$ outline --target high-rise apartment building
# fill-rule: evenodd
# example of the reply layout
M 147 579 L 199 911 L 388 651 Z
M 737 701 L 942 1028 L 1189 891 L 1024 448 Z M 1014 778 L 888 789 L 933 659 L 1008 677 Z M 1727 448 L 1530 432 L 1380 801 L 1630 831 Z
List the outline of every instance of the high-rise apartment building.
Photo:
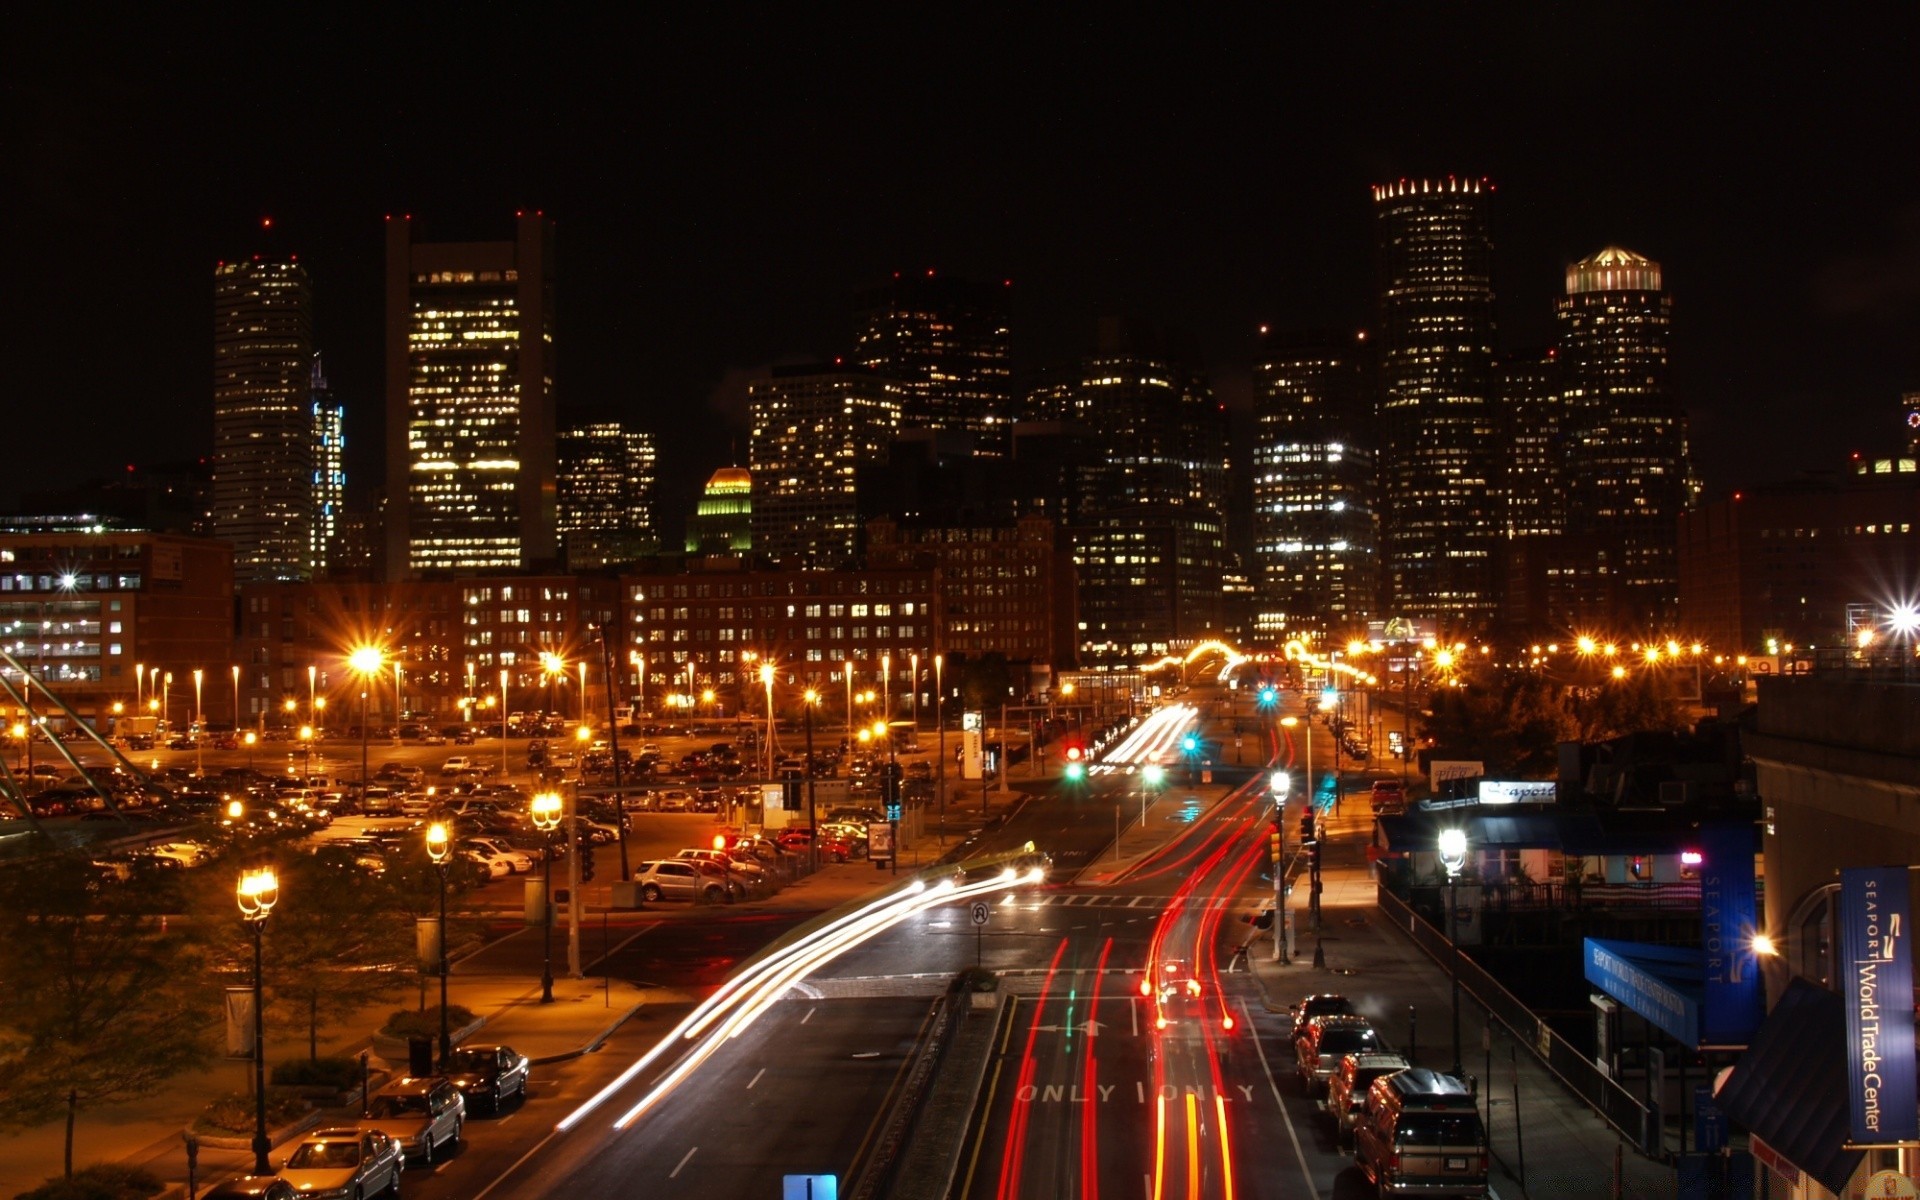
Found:
M 827 570 L 853 561 L 859 552 L 860 516 L 857 500 L 856 468 L 863 463 L 884 462 L 901 417 L 901 385 L 870 370 L 840 363 L 773 368 L 769 378 L 750 384 L 751 431 L 749 468 L 753 482 L 752 541 L 755 552 L 773 559 Z
M 345 499 L 344 407 L 333 399 L 320 356 L 315 354 L 310 380 L 314 466 L 313 477 L 313 502 L 309 560 L 315 573 L 329 570 Z
M 1565 298 L 1557 304 L 1562 359 L 1569 531 L 1598 538 L 1616 547 L 1623 620 L 1658 631 L 1678 615 L 1677 520 L 1689 502 L 1684 419 L 1670 392 L 1668 362 L 1672 306 L 1657 262 L 1612 246 L 1567 268 Z
M 529 567 L 552 560 L 557 554 L 554 389 L 554 228 L 543 215 L 522 213 L 514 241 L 416 244 L 410 217 L 387 220 L 387 570 L 392 579 L 415 573 Z
M 1330 330 L 1283 333 L 1263 328 L 1255 368 L 1253 475 L 1254 528 L 1253 631 L 1261 641 L 1277 641 L 1291 631 L 1339 633 L 1363 629 L 1376 607 L 1379 562 L 1375 464 L 1366 399 L 1366 336 Z
M 899 384 L 902 429 L 964 432 L 973 436 L 975 453 L 1004 454 L 1012 405 L 1009 285 L 981 284 L 928 272 L 921 276 L 895 276 L 888 284 L 861 292 L 855 299 L 854 361 Z
M 617 422 L 596 422 L 561 431 L 557 436 L 557 522 L 569 571 L 629 562 L 655 550 L 659 541 L 654 521 L 655 449 L 652 433 L 627 429 Z
M 1550 348 L 1502 354 L 1495 367 L 1499 438 L 1507 450 L 1500 489 L 1503 535 L 1508 539 L 1557 535 L 1566 531 L 1565 450 L 1562 433 L 1563 403 L 1558 351 Z
M 1502 525 L 1495 485 L 1502 451 L 1497 442 L 1493 385 L 1494 322 L 1489 207 L 1493 188 L 1486 181 L 1449 178 L 1401 181 L 1373 187 L 1379 284 L 1378 417 L 1387 615 L 1434 620 L 1447 632 L 1485 627 L 1496 609 L 1495 561 Z
M 1135 322 L 1105 318 L 1099 324 L 1095 352 L 1067 370 L 1051 373 L 1028 398 L 1026 417 L 1084 431 L 1089 452 L 1075 471 L 1079 510 L 1074 531 L 1081 611 L 1081 652 L 1088 657 L 1128 659 L 1182 650 L 1220 632 L 1221 581 L 1226 562 L 1228 419 L 1199 364 L 1198 351 L 1189 337 Z
M 234 576 L 241 580 L 304 579 L 310 571 L 314 467 L 310 399 L 312 362 L 312 290 L 306 270 L 296 260 L 256 258 L 217 265 L 214 277 L 214 443 L 213 524 L 215 535 L 234 544 Z

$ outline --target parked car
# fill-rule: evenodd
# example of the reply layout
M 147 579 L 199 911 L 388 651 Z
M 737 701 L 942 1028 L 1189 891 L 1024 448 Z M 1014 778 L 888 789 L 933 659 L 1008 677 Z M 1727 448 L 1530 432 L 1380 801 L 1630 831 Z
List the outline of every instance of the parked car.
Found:
M 1397 780 L 1379 780 L 1372 783 L 1370 799 L 1372 811 L 1376 815 L 1389 815 L 1403 813 L 1406 808 L 1406 794 L 1402 783 Z
M 448 1077 L 470 1104 L 478 1103 L 496 1116 L 508 1098 L 524 1100 L 530 1072 L 530 1059 L 505 1045 L 478 1045 L 468 1044 L 455 1049 L 448 1062 Z
M 381 1131 L 400 1144 L 403 1154 L 428 1166 L 440 1150 L 460 1143 L 465 1113 L 465 1099 L 447 1078 L 439 1076 L 417 1077 L 406 1076 L 392 1082 L 372 1097 L 359 1128 Z
M 1380 1038 L 1366 1018 L 1356 1015 L 1342 1014 L 1316 1017 L 1309 1021 L 1306 1034 L 1295 1042 L 1297 1057 L 1297 1072 L 1307 1095 L 1313 1096 L 1324 1092 L 1335 1067 L 1344 1055 L 1382 1050 Z
M 638 884 L 642 900 L 656 902 L 664 899 L 697 900 L 709 903 L 723 902 L 726 898 L 727 889 L 724 883 L 713 879 L 701 870 L 698 864 L 683 860 L 666 860 L 639 863 L 633 871 L 632 881 Z
M 476 867 L 476 879 L 484 879 L 489 881 L 510 877 L 513 872 L 510 864 L 504 855 L 474 846 L 464 846 L 460 852 L 462 859 Z
M 724 851 L 708 849 L 690 848 L 678 851 L 675 857 L 717 864 L 742 884 L 736 891 L 742 893 L 753 890 L 771 890 L 771 883 L 765 870 L 760 864 L 744 861 L 737 856 Z
M 464 755 L 456 755 L 448 758 L 442 765 L 440 772 L 442 776 L 455 776 L 467 771 L 476 770 L 476 765 L 473 759 Z
M 1350 1144 L 1356 1125 L 1364 1119 L 1369 1089 L 1374 1079 L 1409 1068 L 1410 1064 L 1400 1054 L 1381 1052 L 1344 1054 L 1328 1081 L 1327 1114 L 1334 1128 L 1337 1145 L 1344 1148 Z
M 463 845 L 484 851 L 491 851 L 505 859 L 513 873 L 529 873 L 534 869 L 535 857 L 523 850 L 518 849 L 497 838 L 489 837 L 468 837 L 463 840 Z
M 321 1128 L 303 1138 L 285 1162 L 279 1177 L 294 1186 L 302 1196 L 319 1200 L 351 1200 L 383 1194 L 398 1198 L 404 1151 L 395 1139 L 380 1129 L 344 1128 Z
M 1456 1078 L 1423 1068 L 1411 1068 L 1376 1079 L 1369 1087 L 1367 1110 L 1354 1132 L 1355 1160 L 1382 1196 L 1414 1195 L 1456 1197 L 1488 1197 L 1489 1156 L 1484 1127 L 1476 1110 L 1476 1097 Z
M 1334 993 L 1320 993 L 1307 995 L 1297 1004 L 1289 1007 L 1293 1018 L 1291 1037 L 1296 1041 L 1306 1033 L 1310 1021 L 1316 1017 L 1326 1015 L 1352 1014 L 1357 1011 L 1345 996 Z
M 301 1200 L 302 1195 L 293 1184 L 278 1176 L 243 1175 L 223 1182 L 199 1193 L 200 1200 Z
M 686 812 L 692 809 L 693 797 L 688 791 L 681 789 L 667 789 L 657 794 L 655 809 L 661 812 Z

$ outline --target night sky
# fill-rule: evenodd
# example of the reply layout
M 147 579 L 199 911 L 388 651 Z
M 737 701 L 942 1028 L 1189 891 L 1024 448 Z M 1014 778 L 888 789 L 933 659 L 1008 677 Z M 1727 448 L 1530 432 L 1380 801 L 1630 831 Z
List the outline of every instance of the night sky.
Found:
M 1495 183 L 1496 278 L 1503 348 L 1546 344 L 1566 264 L 1611 243 L 1661 260 L 1676 304 L 1675 377 L 1710 497 L 1892 444 L 1898 393 L 1920 385 L 1920 132 L 1914 7 L 1448 6 L 1261 6 L 1258 18 L 1140 18 L 1124 6 L 1035 19 L 1026 6 L 968 6 L 961 17 L 910 4 L 855 16 L 636 18 L 625 24 L 550 25 L 537 5 L 482 23 L 475 5 L 351 24 L 305 4 L 195 18 L 92 14 L 33 27 L 10 15 L 0 43 L 0 180 L 10 212 L 3 331 L 13 490 L 70 483 L 124 466 L 204 455 L 211 440 L 211 271 L 216 261 L 265 249 L 297 252 L 315 279 L 319 345 L 348 416 L 352 492 L 380 475 L 382 215 L 411 212 L 428 240 L 509 237 L 514 209 L 543 209 L 559 222 L 558 367 L 562 415 L 616 415 L 657 432 L 663 463 L 663 515 L 676 527 L 699 481 L 744 445 L 744 382 L 757 367 L 844 350 L 851 292 L 898 269 L 1013 280 L 1018 372 L 1080 353 L 1100 313 L 1133 313 L 1193 330 L 1221 395 L 1244 410 L 1256 326 L 1369 324 L 1372 267 L 1369 183 L 1425 174 L 1485 175 Z

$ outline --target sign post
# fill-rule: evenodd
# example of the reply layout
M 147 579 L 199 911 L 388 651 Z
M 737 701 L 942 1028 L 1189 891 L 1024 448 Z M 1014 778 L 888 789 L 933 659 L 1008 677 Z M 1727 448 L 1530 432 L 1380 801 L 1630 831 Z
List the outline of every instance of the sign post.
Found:
M 971 921 L 976 931 L 976 969 L 982 966 L 982 944 L 983 932 L 990 919 L 990 906 L 985 901 L 976 901 L 972 903 L 970 911 Z

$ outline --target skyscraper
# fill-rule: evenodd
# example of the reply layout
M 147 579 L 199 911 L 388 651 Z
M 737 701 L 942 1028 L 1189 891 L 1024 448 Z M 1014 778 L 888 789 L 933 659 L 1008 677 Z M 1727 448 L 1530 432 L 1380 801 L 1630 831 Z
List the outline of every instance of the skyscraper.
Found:
M 310 398 L 312 360 L 312 294 L 308 273 L 296 260 L 255 258 L 217 265 L 214 278 L 214 479 L 212 512 L 215 535 L 234 544 L 234 578 L 243 581 L 308 578 L 311 552 L 314 468 Z
M 315 354 L 310 381 L 312 409 L 312 442 L 314 458 L 313 487 L 313 511 L 310 548 L 310 561 L 314 572 L 325 572 L 330 566 L 345 500 L 344 406 L 335 402 L 324 372 L 320 355 Z
M 901 417 L 900 384 L 867 369 L 837 363 L 773 368 L 770 378 L 750 384 L 751 428 L 749 468 L 753 482 L 752 545 L 762 555 L 822 569 L 841 567 L 858 555 L 860 518 L 856 495 L 856 467 L 863 463 L 884 461 Z
M 617 422 L 593 422 L 559 432 L 557 439 L 558 526 L 569 571 L 629 562 L 656 549 L 658 540 L 654 522 L 654 441 L 651 433 L 626 429 Z
M 1264 641 L 1278 641 L 1286 631 L 1358 632 L 1375 613 L 1379 566 L 1375 463 L 1365 402 L 1365 336 L 1329 330 L 1271 334 L 1264 326 L 1255 367 L 1253 474 L 1254 528 L 1254 633 Z
M 690 555 L 743 555 L 752 550 L 752 476 L 743 467 L 727 466 L 715 471 L 705 486 L 695 512 L 689 516 L 685 540 L 685 551 Z
M 1492 385 L 1494 329 L 1489 220 L 1490 183 L 1452 178 L 1402 181 L 1373 187 L 1379 286 L 1379 431 L 1384 563 L 1389 616 L 1431 619 L 1447 631 L 1484 627 L 1495 613 L 1495 555 L 1502 527 L 1494 485 L 1498 460 Z
M 1562 427 L 1564 410 L 1558 352 L 1551 348 L 1502 354 L 1495 368 L 1500 443 L 1507 449 L 1501 487 L 1503 535 L 1509 539 L 1556 535 L 1566 531 L 1565 456 Z
M 390 579 L 419 572 L 526 567 L 550 561 L 557 555 L 554 396 L 554 229 L 543 215 L 521 213 L 512 242 L 414 243 L 411 217 L 387 220 L 387 568 Z
M 1073 532 L 1081 611 L 1081 651 L 1090 658 L 1124 659 L 1183 650 L 1221 631 L 1221 582 L 1226 563 L 1228 420 L 1200 365 L 1197 347 L 1187 335 L 1112 317 L 1099 322 L 1095 352 L 1068 369 L 1051 373 L 1027 399 L 1026 418 L 1083 429 L 1090 452 L 1078 470 L 1079 511 Z
M 1564 377 L 1569 531 L 1597 537 L 1616 548 L 1623 619 L 1659 631 L 1678 615 L 1677 519 L 1689 504 L 1684 419 L 1669 390 L 1668 369 L 1671 305 L 1658 262 L 1613 246 L 1567 268 L 1565 297 L 1557 306 Z
M 1012 405 L 1009 286 L 979 284 L 928 272 L 921 276 L 895 276 L 888 284 L 861 292 L 855 299 L 855 361 L 900 384 L 901 429 L 967 432 L 975 437 L 975 452 L 1005 453 Z

